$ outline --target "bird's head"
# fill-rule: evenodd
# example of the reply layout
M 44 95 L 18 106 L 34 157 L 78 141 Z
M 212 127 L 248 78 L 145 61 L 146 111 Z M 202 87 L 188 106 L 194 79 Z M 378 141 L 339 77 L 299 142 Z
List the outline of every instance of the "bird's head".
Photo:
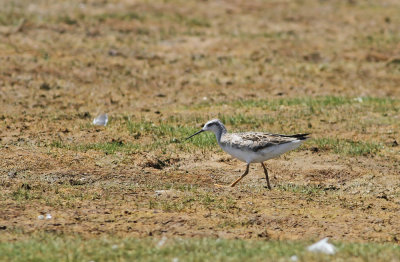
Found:
M 215 119 L 208 121 L 203 127 L 201 130 L 192 135 L 185 139 L 187 140 L 196 135 L 206 131 L 210 131 L 216 134 L 220 133 L 225 130 L 225 128 L 222 122 L 218 119 Z

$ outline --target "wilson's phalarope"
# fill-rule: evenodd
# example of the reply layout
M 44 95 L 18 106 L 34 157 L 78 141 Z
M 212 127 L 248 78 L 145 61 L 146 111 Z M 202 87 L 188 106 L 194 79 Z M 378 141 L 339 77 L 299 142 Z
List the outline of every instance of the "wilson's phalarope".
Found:
M 307 139 L 309 134 L 298 134 L 292 135 L 272 134 L 260 132 L 228 133 L 225 127 L 221 121 L 217 119 L 214 119 L 207 122 L 201 130 L 190 136 L 186 140 L 205 131 L 210 131 L 215 134 L 218 144 L 225 152 L 242 161 L 247 163 L 245 172 L 229 186 L 233 187 L 248 174 L 250 163 L 260 163 L 264 170 L 268 188 L 271 189 L 267 169 L 263 163 L 265 161 L 277 157 L 286 152 L 294 149 L 300 146 L 303 141 Z

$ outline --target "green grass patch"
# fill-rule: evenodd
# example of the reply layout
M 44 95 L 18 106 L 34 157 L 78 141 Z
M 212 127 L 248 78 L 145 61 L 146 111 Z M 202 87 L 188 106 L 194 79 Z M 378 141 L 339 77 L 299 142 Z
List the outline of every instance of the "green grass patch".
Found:
M 177 123 L 169 123 L 169 122 L 158 124 L 149 121 L 135 122 L 127 120 L 124 124 L 133 139 L 138 139 L 143 136 L 148 137 L 152 137 L 153 141 L 149 143 L 125 143 L 121 141 L 115 141 L 99 143 L 81 144 L 69 144 L 59 140 L 53 141 L 49 147 L 60 148 L 85 152 L 90 150 L 101 151 L 107 154 L 113 154 L 117 152 L 133 153 L 142 150 L 153 150 L 157 148 L 165 148 L 172 143 L 180 150 L 190 151 L 193 146 L 200 148 L 212 148 L 217 146 L 217 142 L 213 133 L 207 132 L 197 135 L 186 141 L 185 139 L 201 129 L 197 128 L 183 126 Z M 312 139 L 306 143 L 306 148 L 316 147 L 320 151 L 331 151 L 337 154 L 352 156 L 372 156 L 377 154 L 383 147 L 382 143 L 375 142 L 355 141 L 347 139 L 331 138 L 328 137 Z M 242 113 L 234 116 L 219 115 L 222 122 L 235 126 L 246 126 L 250 125 L 256 129 L 260 127 L 272 118 L 261 118 L 251 117 L 246 118 Z
M 30 191 L 24 188 L 19 188 L 12 192 L 11 196 L 13 200 L 19 201 L 28 200 L 32 198 Z
M 68 144 L 63 142 L 59 140 L 57 140 L 50 143 L 50 147 L 56 148 L 60 148 L 65 149 L 77 151 L 86 152 L 90 150 L 101 151 L 105 153 L 106 154 L 113 154 L 118 151 L 128 153 L 136 152 L 141 148 L 141 144 L 129 143 L 124 143 L 121 141 L 116 141 L 100 143 L 80 144 Z
M 107 154 L 113 154 L 117 152 L 132 153 L 142 150 L 152 150 L 160 148 L 165 150 L 168 145 L 175 144 L 181 150 L 190 151 L 190 147 L 193 146 L 203 148 L 211 148 L 217 144 L 214 134 L 210 133 L 203 133 L 194 137 L 187 141 L 185 139 L 199 130 L 200 128 L 187 127 L 179 124 L 165 123 L 156 124 L 149 121 L 144 121 L 136 122 L 127 120 L 121 125 L 125 126 L 128 133 L 132 136 L 132 140 L 140 139 L 142 137 L 151 137 L 153 142 L 147 143 L 134 143 L 130 142 L 126 143 L 122 141 L 101 142 L 97 143 L 79 144 L 68 143 L 58 140 L 53 141 L 48 145 L 53 148 L 59 148 L 77 151 L 86 152 L 90 150 L 101 151 Z M 90 124 L 89 126 L 84 128 L 91 128 Z
M 319 107 L 336 106 L 340 106 L 340 105 L 352 103 L 353 99 L 344 97 L 330 96 L 323 96 L 325 97 L 309 98 L 311 97 L 287 98 L 283 98 L 271 100 L 238 100 L 231 103 L 236 107 L 267 107 L 273 110 L 277 110 L 281 106 L 296 106 L 300 105 L 310 107 Z
M 200 128 L 191 127 L 183 126 L 175 121 L 168 122 L 156 124 L 149 121 L 145 121 L 135 122 L 127 119 L 125 123 L 129 133 L 135 138 L 139 138 L 143 135 L 144 136 L 152 136 L 155 142 L 152 147 L 157 146 L 162 146 L 171 143 L 177 143 L 182 145 L 183 150 L 188 143 L 198 147 L 208 148 L 216 145 L 216 140 L 214 134 L 210 133 L 203 133 L 193 137 L 186 142 L 185 139 L 196 132 L 200 130 Z
M 209 103 L 211 102 L 203 102 L 187 108 L 201 109 L 209 107 L 227 105 L 236 108 L 261 108 L 275 111 L 280 110 L 285 107 L 291 107 L 296 108 L 300 107 L 309 108 L 311 112 L 320 112 L 324 109 L 330 109 L 339 107 L 345 105 L 355 105 L 369 108 L 374 111 L 395 110 L 396 112 L 400 111 L 400 100 L 391 98 L 369 97 L 359 97 L 359 98 L 335 96 L 321 96 L 319 97 L 306 97 L 284 98 L 275 99 L 243 100 L 238 100 L 230 102 L 225 102 L 214 104 Z
M 380 143 L 369 142 L 348 140 L 349 139 L 325 138 L 319 138 L 317 139 L 312 139 L 309 145 L 315 145 L 319 150 L 332 151 L 335 153 L 344 155 L 353 156 L 369 156 L 377 154 L 383 147 Z
M 377 154 L 383 147 L 383 142 L 368 142 L 347 140 L 329 137 L 331 128 L 363 133 L 367 132 L 372 133 L 377 132 L 378 128 L 385 125 L 396 131 L 398 124 L 393 117 L 400 109 L 400 100 L 388 98 L 375 98 L 369 97 L 355 98 L 332 96 L 310 98 L 288 98 L 268 100 L 239 100 L 228 103 L 229 106 L 243 108 L 249 113 L 240 112 L 235 114 L 224 114 L 222 110 L 216 115 L 199 114 L 195 113 L 187 116 L 173 115 L 158 121 L 153 121 L 143 118 L 139 119 L 128 116 L 114 116 L 104 132 L 112 132 L 116 130 L 122 134 L 129 134 L 134 142 L 126 142 L 116 141 L 85 144 L 72 144 L 54 140 L 49 146 L 80 151 L 96 150 L 109 154 L 117 152 L 137 152 L 142 150 L 149 151 L 160 149 L 164 151 L 181 151 L 190 152 L 196 148 L 209 149 L 213 148 L 217 149 L 217 144 L 214 134 L 207 132 L 198 135 L 186 141 L 185 139 L 199 130 L 203 124 L 212 118 L 219 118 L 226 126 L 230 132 L 261 131 L 276 133 L 311 133 L 322 138 L 312 139 L 306 143 L 306 148 L 312 146 L 322 150 L 350 156 L 365 156 Z M 201 104 L 205 107 L 217 107 L 214 111 L 218 112 L 218 106 L 225 105 L 221 103 L 216 105 L 208 104 Z M 92 125 L 89 122 L 86 126 L 82 125 L 80 129 L 91 129 Z M 253 112 L 249 112 L 253 108 L 258 108 Z
M 0 261 L 291 261 L 290 258 L 295 254 L 300 261 L 396 261 L 400 254 L 400 246 L 392 244 L 382 244 L 370 243 L 366 244 L 352 243 L 334 243 L 339 251 L 334 255 L 313 254 L 305 250 L 311 241 L 277 241 L 243 240 L 212 239 L 208 238 L 196 239 L 187 239 L 147 238 L 143 239 L 131 238 L 106 238 L 85 240 L 77 236 L 64 236 L 44 233 L 13 242 L 5 241 L 0 242 Z

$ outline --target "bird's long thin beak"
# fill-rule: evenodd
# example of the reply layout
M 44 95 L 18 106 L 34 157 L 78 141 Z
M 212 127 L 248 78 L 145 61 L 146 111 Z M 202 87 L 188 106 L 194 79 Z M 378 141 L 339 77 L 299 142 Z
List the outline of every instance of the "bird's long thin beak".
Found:
M 203 129 L 190 136 L 185 139 L 185 141 L 196 135 L 197 135 L 201 133 L 205 131 Z

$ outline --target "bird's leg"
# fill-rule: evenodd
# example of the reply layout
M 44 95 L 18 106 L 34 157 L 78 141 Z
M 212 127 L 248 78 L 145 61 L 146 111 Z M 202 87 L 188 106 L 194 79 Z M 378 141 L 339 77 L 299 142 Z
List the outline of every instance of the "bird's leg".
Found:
M 240 176 L 242 177 L 240 177 L 229 186 L 232 187 L 233 187 L 242 179 L 249 173 L 249 165 L 251 164 L 247 164 L 245 172 Z
M 268 173 L 267 169 L 261 161 L 262 168 L 263 167 L 267 183 L 267 185 L 268 189 L 272 190 L 271 189 L 271 188 L 269 180 Z

